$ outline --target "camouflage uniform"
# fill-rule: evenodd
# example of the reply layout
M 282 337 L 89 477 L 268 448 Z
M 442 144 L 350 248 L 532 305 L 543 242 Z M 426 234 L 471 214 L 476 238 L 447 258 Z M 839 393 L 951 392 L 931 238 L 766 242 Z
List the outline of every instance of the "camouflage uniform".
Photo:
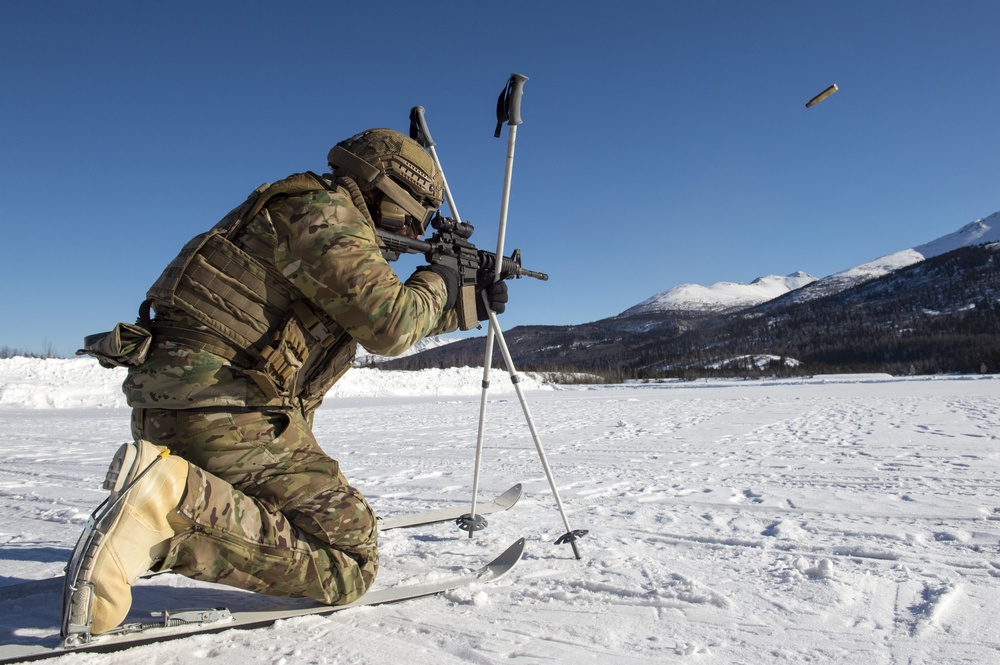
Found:
M 212 343 L 212 331 L 180 309 L 155 305 L 153 344 L 144 363 L 131 368 L 123 388 L 133 410 L 133 435 L 166 447 L 191 463 L 186 492 L 178 511 L 187 527 L 176 533 L 162 566 L 191 577 L 276 595 L 310 597 L 329 604 L 347 603 L 366 593 L 378 570 L 377 529 L 374 514 L 362 495 L 347 483 L 336 462 L 322 451 L 311 431 L 313 413 L 323 396 L 274 398 L 247 376 L 248 363 L 221 343 Z M 358 342 L 373 353 L 396 355 L 423 337 L 457 329 L 456 313 L 444 310 L 448 289 L 434 272 L 419 270 L 402 284 L 381 254 L 374 226 L 347 190 L 329 183 L 329 188 L 273 198 L 240 231 L 232 242 L 260 261 L 276 268 L 311 305 L 327 315 L 350 336 L 347 352 L 339 354 L 330 372 L 332 384 L 348 367 Z M 199 334 L 172 334 L 185 329 Z

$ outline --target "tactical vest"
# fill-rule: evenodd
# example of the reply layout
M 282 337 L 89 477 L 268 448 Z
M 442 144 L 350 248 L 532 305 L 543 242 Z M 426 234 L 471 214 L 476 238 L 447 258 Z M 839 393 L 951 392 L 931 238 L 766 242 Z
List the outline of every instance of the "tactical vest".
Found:
M 275 266 L 253 254 L 269 257 L 273 247 L 256 248 L 248 241 L 242 248 L 234 242 L 242 229 L 276 196 L 293 195 L 337 187 L 312 173 L 294 175 L 272 185 L 262 184 L 240 205 L 224 217 L 212 230 L 192 238 L 146 293 L 156 311 L 173 308 L 193 318 L 212 332 L 153 323 L 153 336 L 185 340 L 227 358 L 261 389 L 272 405 L 291 406 L 298 400 L 307 405 L 316 403 L 351 366 L 357 345 L 346 331 L 308 299 Z

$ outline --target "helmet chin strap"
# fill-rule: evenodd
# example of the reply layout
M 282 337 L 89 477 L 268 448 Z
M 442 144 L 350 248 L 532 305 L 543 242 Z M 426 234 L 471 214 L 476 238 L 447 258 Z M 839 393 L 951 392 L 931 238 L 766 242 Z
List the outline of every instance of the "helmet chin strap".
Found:
M 402 187 L 393 180 L 382 170 L 350 152 L 337 144 L 328 155 L 328 162 L 332 168 L 345 170 L 357 174 L 360 179 L 383 193 L 395 206 L 387 208 L 385 201 L 380 205 L 380 212 L 384 215 L 388 212 L 388 219 L 393 221 L 401 220 L 400 229 L 405 225 L 405 217 L 401 213 L 412 217 L 420 227 L 418 230 L 421 234 L 427 228 L 437 209 L 424 206 Z

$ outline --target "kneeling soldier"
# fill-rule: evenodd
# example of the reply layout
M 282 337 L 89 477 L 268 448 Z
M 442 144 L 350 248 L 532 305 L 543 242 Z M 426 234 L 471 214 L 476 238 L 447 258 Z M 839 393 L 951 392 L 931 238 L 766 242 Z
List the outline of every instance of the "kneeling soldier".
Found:
M 443 265 L 423 266 L 402 283 L 384 258 L 377 228 L 419 238 L 444 198 L 443 179 L 431 156 L 416 142 L 393 130 L 372 129 L 339 143 L 328 155 L 331 174 L 299 174 L 259 188 L 208 232 L 191 240 L 150 289 L 138 325 L 127 327 L 141 338 L 133 354 L 116 360 L 130 367 L 123 389 L 133 410 L 132 427 L 136 442 L 122 446 L 112 463 L 105 486 L 118 498 L 82 557 L 78 582 L 94 596 L 72 599 L 77 609 L 93 606 L 89 621 L 94 635 L 114 629 L 130 611 L 132 582 L 150 570 L 169 570 L 198 579 L 280 596 L 313 598 L 327 604 L 345 604 L 362 596 L 374 581 L 378 566 L 376 517 L 363 496 L 343 477 L 337 461 L 325 454 L 312 434 L 313 416 L 325 394 L 350 367 L 359 343 L 373 354 L 397 355 L 424 337 L 454 330 L 459 326 L 453 309 L 460 286 L 457 272 Z M 484 275 L 492 308 L 501 312 L 507 292 Z M 106 363 L 117 359 L 98 353 Z

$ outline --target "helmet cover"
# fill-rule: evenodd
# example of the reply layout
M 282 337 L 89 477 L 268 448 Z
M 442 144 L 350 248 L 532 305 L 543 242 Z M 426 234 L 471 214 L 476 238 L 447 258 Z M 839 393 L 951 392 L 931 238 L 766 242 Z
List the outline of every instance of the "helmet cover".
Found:
M 433 159 L 419 143 L 399 132 L 389 129 L 380 128 L 367 130 L 336 144 L 379 169 L 409 191 L 423 205 L 437 208 L 443 203 L 444 189 L 442 176 Z

